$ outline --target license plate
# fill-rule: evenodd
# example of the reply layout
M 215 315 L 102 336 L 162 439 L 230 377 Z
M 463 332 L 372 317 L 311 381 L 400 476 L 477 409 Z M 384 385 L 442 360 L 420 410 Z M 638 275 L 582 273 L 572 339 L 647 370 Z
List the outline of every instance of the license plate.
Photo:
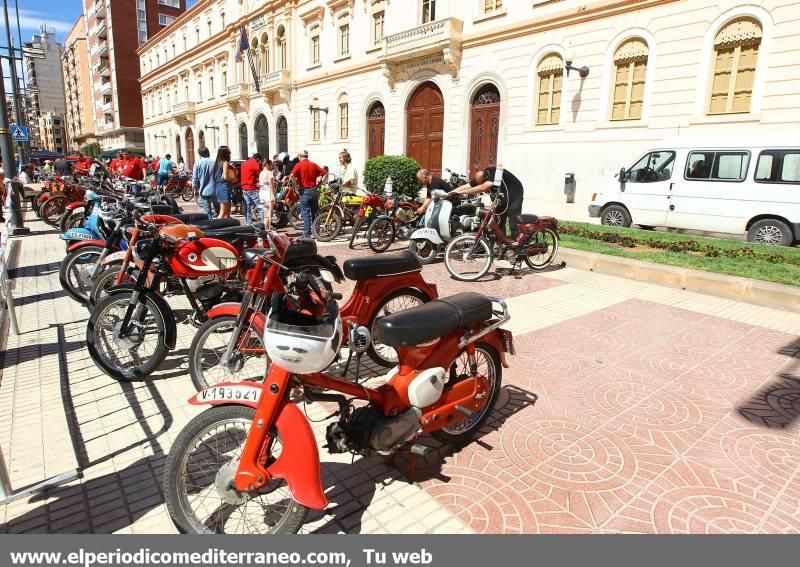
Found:
M 118 261 L 123 261 L 127 252 L 119 251 L 109 255 L 104 259 L 103 264 L 109 264 Z
M 414 239 L 423 238 L 438 238 L 438 234 L 436 230 L 432 228 L 422 228 L 417 230 L 413 233 Z
M 216 386 L 200 391 L 196 396 L 197 403 L 208 403 L 230 401 L 237 401 L 254 403 L 259 401 L 262 391 L 260 387 L 249 386 L 245 385 L 235 385 L 231 386 Z
M 511 355 L 516 355 L 513 340 L 513 336 L 511 332 L 500 328 L 499 332 L 503 340 L 504 350 Z

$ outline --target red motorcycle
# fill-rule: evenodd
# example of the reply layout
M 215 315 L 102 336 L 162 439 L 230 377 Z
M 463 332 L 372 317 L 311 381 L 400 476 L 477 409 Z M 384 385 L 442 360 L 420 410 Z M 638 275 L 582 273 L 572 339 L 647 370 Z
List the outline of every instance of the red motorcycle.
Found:
M 514 354 L 511 333 L 499 327 L 510 319 L 504 302 L 475 293 L 464 293 L 379 319 L 376 329 L 382 342 L 398 349 L 399 365 L 389 374 L 388 381 L 375 387 L 329 375 L 319 367 L 332 361 L 333 356 L 310 358 L 293 354 L 318 338 L 335 354 L 346 324 L 351 348 L 361 353 L 370 340 L 368 331 L 349 318 L 341 319 L 334 303 L 322 302 L 323 315 L 307 306 L 317 303 L 299 285 L 287 296 L 274 297 L 266 337 L 274 361 L 263 383 L 222 383 L 201 391 L 190 400 L 191 404 L 213 406 L 191 420 L 175 440 L 165 465 L 164 492 L 168 509 L 176 525 L 186 533 L 296 533 L 305 521 L 309 509 L 324 509 L 328 503 L 322 483 L 317 442 L 308 420 L 293 401 L 302 396 L 304 403 L 331 402 L 337 403 L 339 420 L 327 426 L 326 437 L 328 452 L 358 455 L 390 455 L 405 449 L 424 455 L 426 449 L 415 440 L 426 432 L 447 443 L 465 443 L 481 428 L 497 398 L 507 353 Z M 281 329 L 309 329 L 298 343 Z M 283 326 L 294 305 L 299 326 Z M 333 328 L 333 334 L 316 332 Z
M 248 284 L 241 303 L 218 304 L 208 312 L 208 321 L 198 329 L 189 351 L 189 364 L 191 377 L 196 388 L 201 390 L 215 383 L 226 381 L 262 380 L 269 366 L 262 339 L 267 315 L 268 301 L 273 294 L 285 292 L 286 279 L 281 277 L 280 268 L 286 265 L 295 269 L 313 269 L 316 277 L 323 271 L 330 273 L 338 283 L 344 278 L 333 257 L 326 258 L 327 264 L 318 261 L 313 266 L 295 262 L 293 257 L 287 257 L 292 248 L 285 245 L 285 237 L 273 232 L 267 239 L 273 243 L 269 249 L 253 249 L 245 251 L 245 261 L 254 265 L 248 276 Z M 397 353 L 393 348 L 377 341 L 375 330 L 377 322 L 384 316 L 421 305 L 438 297 L 437 285 L 427 283 L 421 275 L 422 266 L 411 253 L 404 251 L 379 257 L 350 259 L 344 262 L 344 276 L 356 282 L 355 289 L 341 310 L 342 315 L 352 319 L 369 330 L 373 338 L 366 351 L 372 361 L 384 368 L 397 365 Z M 304 239 L 296 242 L 304 242 L 316 252 L 316 242 Z
M 75 202 L 83 201 L 87 189 L 82 185 L 77 183 L 65 181 L 58 177 L 57 180 L 53 182 L 35 198 L 34 209 L 39 217 L 46 223 L 55 228 L 59 228 L 59 221 L 65 211 L 68 204 Z

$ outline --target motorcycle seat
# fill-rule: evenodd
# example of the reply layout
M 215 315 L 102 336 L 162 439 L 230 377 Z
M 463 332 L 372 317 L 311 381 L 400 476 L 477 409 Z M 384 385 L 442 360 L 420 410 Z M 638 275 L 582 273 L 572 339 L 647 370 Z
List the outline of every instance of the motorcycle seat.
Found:
M 210 220 L 206 214 L 202 213 L 185 213 L 181 214 L 176 214 L 172 215 L 177 219 L 184 223 L 189 224 L 196 224 L 200 222 L 209 222 Z
M 166 214 L 177 213 L 181 209 L 176 209 L 169 205 L 153 205 L 152 208 L 154 214 Z M 149 210 L 149 207 L 146 206 L 142 207 L 145 210 Z
M 348 279 L 358 281 L 419 271 L 423 268 L 414 254 L 406 250 L 395 253 L 349 259 L 345 261 L 343 267 L 345 275 Z
M 202 224 L 197 226 L 203 230 L 205 237 L 214 238 L 228 242 L 234 242 L 242 239 L 256 237 L 256 231 L 250 225 L 241 226 L 241 225 L 224 228 L 219 228 L 206 230 Z
M 516 217 L 517 224 L 536 224 L 539 220 L 539 216 L 532 214 L 521 214 Z
M 398 312 L 376 320 L 378 340 L 391 347 L 412 346 L 422 344 L 444 336 L 454 331 L 492 318 L 492 301 L 484 295 L 476 292 L 464 292 L 449 297 L 427 303 L 418 307 Z
M 291 243 L 287 249 L 284 258 L 284 262 L 297 258 L 313 256 L 317 254 L 317 249 L 316 242 L 312 239 L 301 238 Z M 259 257 L 268 251 L 266 248 L 248 248 L 243 251 L 243 262 L 246 267 L 254 267 Z
M 237 220 L 232 218 L 224 219 L 217 219 L 209 220 L 206 216 L 206 219 L 191 222 L 192 225 L 202 228 L 204 232 L 209 231 L 219 231 L 231 229 L 241 229 L 242 227 Z

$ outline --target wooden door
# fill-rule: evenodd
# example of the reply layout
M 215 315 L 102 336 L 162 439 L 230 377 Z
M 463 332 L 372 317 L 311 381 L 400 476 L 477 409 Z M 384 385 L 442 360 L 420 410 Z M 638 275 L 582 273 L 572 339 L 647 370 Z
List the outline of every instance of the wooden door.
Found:
M 474 177 L 475 173 L 497 164 L 497 156 L 500 113 L 500 94 L 494 85 L 489 84 L 480 89 L 473 99 L 471 114 L 471 126 L 470 137 L 471 143 L 469 172 L 470 178 Z
M 407 112 L 407 131 L 406 154 L 419 162 L 422 167 L 427 169 L 434 175 L 440 176 L 442 168 L 443 132 L 444 108 L 443 97 L 441 92 L 435 84 L 428 82 L 417 87 L 409 102 Z
M 369 108 L 368 119 L 368 159 L 378 156 L 384 155 L 385 143 L 385 108 L 381 102 L 376 102 Z
M 194 139 L 192 130 L 187 128 L 186 135 L 186 162 L 190 170 L 194 167 L 195 160 Z

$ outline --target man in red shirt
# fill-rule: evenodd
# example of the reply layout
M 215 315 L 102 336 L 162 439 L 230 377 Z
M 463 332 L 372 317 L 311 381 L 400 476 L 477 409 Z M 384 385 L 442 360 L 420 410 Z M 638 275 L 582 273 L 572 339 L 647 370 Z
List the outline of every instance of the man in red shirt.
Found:
M 240 186 L 242 190 L 242 198 L 246 221 L 249 225 L 252 221 L 251 208 L 257 208 L 260 204 L 258 188 L 258 181 L 262 166 L 263 157 L 259 153 L 255 153 L 240 166 Z
M 325 176 L 325 171 L 318 165 L 308 159 L 308 152 L 305 150 L 299 154 L 300 158 L 300 162 L 295 165 L 291 172 L 292 179 L 297 182 L 300 188 L 300 202 L 301 214 L 303 218 L 304 236 L 311 237 L 311 225 L 317 213 L 319 196 L 317 187 L 320 177 Z
M 145 175 L 146 167 L 140 158 L 126 153 L 121 164 L 121 175 L 135 180 L 137 181 L 145 179 Z
M 108 164 L 108 169 L 113 173 L 119 173 L 122 163 L 124 154 L 123 150 L 117 153 L 117 157 L 111 160 Z

